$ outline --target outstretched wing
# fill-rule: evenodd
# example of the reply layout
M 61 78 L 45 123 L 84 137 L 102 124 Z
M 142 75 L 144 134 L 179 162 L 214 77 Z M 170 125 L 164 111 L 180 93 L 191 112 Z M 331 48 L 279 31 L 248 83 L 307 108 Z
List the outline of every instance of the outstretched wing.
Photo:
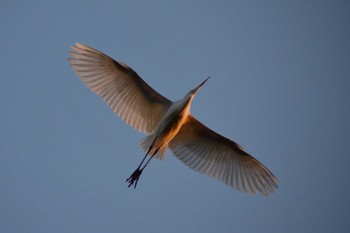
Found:
M 255 194 L 258 190 L 264 195 L 272 193 L 277 186 L 277 178 L 261 163 L 242 149 L 238 144 L 220 135 L 208 128 L 197 120 L 190 114 L 188 120 L 182 127 L 179 132 L 170 143 L 170 147 L 174 155 L 191 168 L 199 172 L 209 176 L 241 191 Z
M 139 131 L 144 132 L 149 134 L 153 131 L 164 114 L 172 103 L 171 101 L 161 95 L 153 89 L 145 82 L 141 78 L 135 71 L 125 64 L 116 61 L 104 54 L 94 49 L 82 44 L 76 43 L 76 45 L 71 47 L 73 51 L 69 54 L 73 57 L 68 59 L 72 67 L 82 82 L 105 101 L 115 113 L 127 123 Z

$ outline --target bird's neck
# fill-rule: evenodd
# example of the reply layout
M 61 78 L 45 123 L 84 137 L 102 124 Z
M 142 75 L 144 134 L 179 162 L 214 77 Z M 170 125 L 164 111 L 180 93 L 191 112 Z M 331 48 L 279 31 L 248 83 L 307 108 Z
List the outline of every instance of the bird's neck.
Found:
M 179 110 L 179 114 L 181 113 L 187 115 L 190 113 L 190 109 L 193 98 L 194 97 L 190 96 L 189 97 L 178 101 L 176 104 L 177 104 L 176 108 Z

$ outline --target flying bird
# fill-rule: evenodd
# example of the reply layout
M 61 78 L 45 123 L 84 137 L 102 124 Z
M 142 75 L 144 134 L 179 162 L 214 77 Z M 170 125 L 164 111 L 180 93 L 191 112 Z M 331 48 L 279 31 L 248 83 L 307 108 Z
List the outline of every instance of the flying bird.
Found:
M 172 101 L 161 95 L 146 83 L 134 70 L 124 63 L 117 61 L 97 50 L 77 42 L 71 49 L 69 61 L 73 69 L 83 83 L 106 102 L 113 111 L 117 115 L 128 124 L 137 130 L 148 134 L 139 142 L 146 153 L 140 164 L 127 180 L 128 187 L 132 186 L 136 187 L 139 179 L 143 171 L 153 157 L 164 160 L 168 147 L 175 156 L 192 169 L 222 182 L 231 187 L 240 191 L 254 194 L 258 191 L 266 196 L 277 188 L 277 179 L 270 170 L 243 149 L 240 145 L 208 128 L 194 117 L 190 112 L 191 103 L 198 91 L 210 77 L 205 80 L 195 88 L 191 90 L 180 100 Z

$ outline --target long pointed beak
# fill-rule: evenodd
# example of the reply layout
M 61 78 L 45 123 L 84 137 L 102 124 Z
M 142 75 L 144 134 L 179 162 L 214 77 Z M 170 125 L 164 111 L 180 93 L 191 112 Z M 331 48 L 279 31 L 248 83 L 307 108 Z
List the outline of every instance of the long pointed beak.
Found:
M 211 78 L 211 76 L 210 76 L 202 82 L 199 86 L 194 89 L 193 90 L 193 94 L 196 94 L 199 89 L 205 84 L 207 80 Z

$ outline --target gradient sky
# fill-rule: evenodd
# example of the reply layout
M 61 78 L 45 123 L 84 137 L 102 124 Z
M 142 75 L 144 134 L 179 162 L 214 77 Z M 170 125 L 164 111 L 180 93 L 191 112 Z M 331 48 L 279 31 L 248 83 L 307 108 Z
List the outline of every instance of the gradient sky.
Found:
M 229 232 L 349 232 L 350 186 L 349 182 L 350 96 L 350 1 L 167 1 L 89 1 L 0 1 L 1 83 L 0 90 L 0 232 L 9 233 L 32 232 L 38 233 L 89 232 L 170 232 Z M 115 116 L 105 103 L 82 84 L 67 62 L 69 47 L 76 42 L 84 43 L 130 65 L 148 83 L 162 94 L 173 100 L 180 98 L 210 75 L 213 76 L 199 92 L 192 106 L 192 113 L 207 126 L 237 142 L 269 168 L 279 179 L 279 189 L 267 198 L 260 194 L 251 195 L 235 191 L 219 182 L 192 171 L 168 152 L 166 162 L 153 160 L 142 176 L 136 190 L 127 188 L 125 181 L 137 166 L 144 153 L 137 143 L 144 135 L 137 132 Z

